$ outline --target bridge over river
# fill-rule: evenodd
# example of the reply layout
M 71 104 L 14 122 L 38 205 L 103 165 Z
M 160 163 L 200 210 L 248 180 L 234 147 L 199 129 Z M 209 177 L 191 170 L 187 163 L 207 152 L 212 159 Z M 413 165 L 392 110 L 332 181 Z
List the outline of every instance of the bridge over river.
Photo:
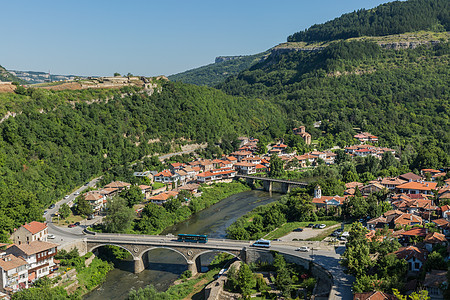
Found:
M 263 182 L 263 186 L 264 190 L 268 192 L 272 192 L 273 190 L 273 183 L 277 183 L 281 185 L 281 190 L 279 190 L 283 193 L 289 193 L 292 187 L 300 187 L 304 188 L 309 184 L 305 182 L 290 181 L 290 180 L 272 178 L 268 177 L 264 177 L 245 175 L 236 175 L 235 178 L 241 178 L 246 180 L 249 185 L 254 185 L 256 180 L 259 180 Z
M 156 248 L 165 248 L 179 253 L 185 260 L 189 270 L 194 274 L 198 273 L 199 269 L 199 257 L 204 254 L 210 252 L 226 252 L 247 263 L 262 261 L 269 262 L 273 262 L 273 257 L 271 251 L 277 251 L 285 257 L 286 261 L 298 264 L 310 269 L 315 277 L 322 281 L 323 285 L 328 286 L 327 291 L 322 295 L 329 299 L 352 299 L 351 284 L 353 280 L 351 276 L 344 274 L 342 267 L 339 264 L 340 254 L 344 251 L 343 247 L 332 248 L 334 250 L 315 248 L 313 256 L 311 252 L 304 253 L 294 250 L 298 247 L 292 244 L 274 241 L 269 249 L 251 247 L 252 241 L 240 241 L 224 239 L 208 239 L 208 243 L 179 242 L 175 236 L 163 236 L 97 233 L 88 232 L 82 240 L 85 245 L 85 252 L 94 251 L 101 246 L 112 245 L 120 247 L 128 251 L 132 256 L 134 260 L 134 269 L 135 273 L 139 273 L 145 269 L 145 263 L 144 259 L 146 253 Z

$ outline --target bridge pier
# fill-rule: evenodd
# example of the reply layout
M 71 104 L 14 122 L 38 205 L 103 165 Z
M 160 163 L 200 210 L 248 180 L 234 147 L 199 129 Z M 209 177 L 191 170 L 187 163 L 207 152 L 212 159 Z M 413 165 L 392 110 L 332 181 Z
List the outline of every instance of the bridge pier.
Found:
M 290 192 L 291 190 L 291 185 L 288 183 L 282 183 L 281 190 L 282 188 L 282 193 L 286 194 Z
M 134 257 L 134 273 L 137 274 L 143 271 L 144 271 L 145 267 L 142 258 L 140 258 Z
M 272 181 L 264 180 L 263 182 L 263 186 L 264 190 L 268 192 L 272 192 L 273 186 L 273 185 Z
M 198 272 L 197 265 L 195 261 L 189 261 L 187 262 L 188 266 L 188 270 L 191 271 L 192 275 L 193 276 L 197 274 Z
M 255 186 L 255 179 L 250 178 L 246 178 L 246 183 L 253 189 Z

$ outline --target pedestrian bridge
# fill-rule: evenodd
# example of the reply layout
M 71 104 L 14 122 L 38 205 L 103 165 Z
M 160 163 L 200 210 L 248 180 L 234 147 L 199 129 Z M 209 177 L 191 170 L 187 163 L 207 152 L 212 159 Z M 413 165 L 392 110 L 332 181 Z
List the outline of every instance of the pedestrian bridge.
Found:
M 208 239 L 207 243 L 178 242 L 176 236 L 161 236 L 143 235 L 121 234 L 95 233 L 91 232 L 85 236 L 86 248 L 87 252 L 91 252 L 100 247 L 108 245 L 112 245 L 117 246 L 126 250 L 131 254 L 134 260 L 134 273 L 140 273 L 145 269 L 145 265 L 143 257 L 149 251 L 156 248 L 165 248 L 179 253 L 186 261 L 189 270 L 194 274 L 198 273 L 197 259 L 203 254 L 210 252 L 223 252 L 228 253 L 241 260 L 246 262 L 246 247 L 250 246 L 250 242 L 219 239 Z
M 264 177 L 245 175 L 236 175 L 235 178 L 240 178 L 245 179 L 250 186 L 254 185 L 256 180 L 259 180 L 263 182 L 263 186 L 264 190 L 268 192 L 272 192 L 273 190 L 273 183 L 277 183 L 281 184 L 281 192 L 286 194 L 290 192 L 292 187 L 298 187 L 305 188 L 308 184 L 309 183 L 293 181 L 281 179 L 272 178 L 268 177 Z

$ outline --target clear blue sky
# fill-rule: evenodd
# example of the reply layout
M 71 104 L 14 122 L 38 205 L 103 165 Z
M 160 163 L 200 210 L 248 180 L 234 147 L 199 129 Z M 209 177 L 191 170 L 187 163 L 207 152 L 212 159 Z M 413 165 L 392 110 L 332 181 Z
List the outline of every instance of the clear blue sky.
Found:
M 104 76 L 111 75 L 115 72 L 149 76 L 170 75 L 214 62 L 215 56 L 228 55 L 247 55 L 262 52 L 286 40 L 287 36 L 317 23 L 321 23 L 360 8 L 370 8 L 389 1 L 375 0 L 317 0 L 313 1 L 299 0 L 282 0 L 278 1 L 256 0 L 225 1 L 203 0 L 131 0 L 127 1 L 105 0 L 86 0 L 68 1 L 33 0 L 13 1 L 0 0 L 2 10 L 0 21 L 2 32 L 2 44 L 0 48 L 0 64 L 8 69 L 38 71 L 49 71 L 53 74 L 95 75 Z

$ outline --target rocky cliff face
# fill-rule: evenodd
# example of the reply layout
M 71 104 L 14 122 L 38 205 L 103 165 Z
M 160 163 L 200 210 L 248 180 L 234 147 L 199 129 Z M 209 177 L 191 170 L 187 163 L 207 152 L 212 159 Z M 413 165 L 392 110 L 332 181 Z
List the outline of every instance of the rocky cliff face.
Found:
M 396 50 L 405 49 L 414 49 L 419 46 L 422 45 L 431 45 L 433 46 L 439 43 L 441 41 L 435 41 L 431 40 L 433 41 L 424 41 L 404 42 L 392 42 L 386 43 L 382 42 L 378 42 L 379 46 L 385 49 L 392 49 Z
M 233 60 L 240 59 L 244 58 L 246 56 L 220 56 L 215 58 L 215 63 L 219 63 L 221 62 Z

